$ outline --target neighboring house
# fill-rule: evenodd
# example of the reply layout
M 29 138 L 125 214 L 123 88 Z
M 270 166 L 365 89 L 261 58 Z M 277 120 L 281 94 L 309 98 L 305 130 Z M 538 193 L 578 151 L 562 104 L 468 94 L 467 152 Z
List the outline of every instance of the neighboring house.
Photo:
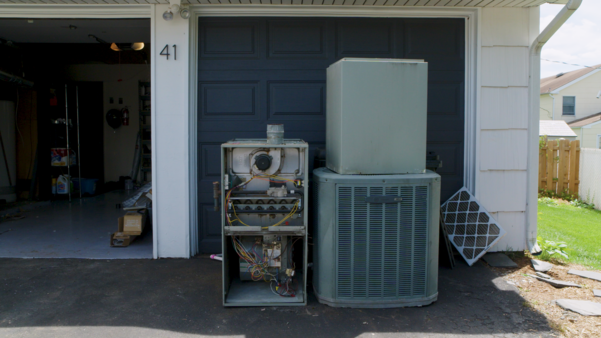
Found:
M 540 121 L 540 125 L 539 136 L 547 136 L 547 140 L 554 140 L 563 138 L 570 140 L 575 140 L 577 136 L 575 132 L 571 129 L 565 121 L 558 121 L 547 120 L 543 121 Z
M 601 136 L 601 124 L 596 124 L 601 111 L 601 65 L 589 67 L 541 79 L 540 86 L 540 120 L 561 120 L 567 122 L 577 135 L 577 139 L 581 141 L 581 146 L 588 148 L 599 148 L 599 136 Z
M 266 123 L 285 123 L 286 137 L 303 138 L 311 144 L 311 157 L 316 147 L 325 145 L 325 68 L 342 57 L 364 57 L 425 59 L 429 64 L 428 150 L 437 152 L 444 164 L 441 170 L 443 201 L 463 186 L 471 191 L 508 232 L 494 250 L 524 250 L 536 242 L 539 107 L 540 49 L 580 5 L 581 0 L 507 0 L 295 1 L 258 1 L 200 0 L 187 6 L 191 17 L 184 19 L 176 12 L 169 22 L 162 15 L 171 9 L 167 0 L 153 0 L 153 5 L 134 0 L 105 1 L 103 5 L 87 4 L 85 0 L 73 0 L 59 5 L 43 4 L 38 0 L 0 0 L 0 18 L 77 18 L 82 19 L 151 18 L 151 68 L 153 219 L 154 257 L 189 257 L 200 252 L 221 253 L 220 213 L 213 211 L 212 181 L 219 181 L 220 144 L 233 138 L 264 137 Z M 567 4 L 543 32 L 539 32 L 539 6 L 545 3 Z M 170 46 L 171 58 L 165 56 L 165 46 Z
M 581 142 L 581 147 L 586 148 L 592 148 L 601 149 L 601 113 L 597 113 L 592 115 L 568 122 L 568 126 L 576 133 L 577 137 Z
M 540 120 L 563 120 L 569 122 L 595 114 L 601 111 L 601 65 L 589 67 L 565 73 L 562 73 L 541 79 L 540 84 Z

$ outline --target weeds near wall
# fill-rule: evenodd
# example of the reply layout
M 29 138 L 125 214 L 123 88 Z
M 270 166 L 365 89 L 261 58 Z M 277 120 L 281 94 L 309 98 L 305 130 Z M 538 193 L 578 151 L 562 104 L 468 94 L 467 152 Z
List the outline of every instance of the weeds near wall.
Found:
M 537 237 L 537 240 L 542 252 L 538 259 L 544 260 L 559 259 L 563 258 L 568 259 L 569 257 L 565 250 L 566 250 L 568 246 L 565 242 L 554 241 L 544 240 L 541 237 Z

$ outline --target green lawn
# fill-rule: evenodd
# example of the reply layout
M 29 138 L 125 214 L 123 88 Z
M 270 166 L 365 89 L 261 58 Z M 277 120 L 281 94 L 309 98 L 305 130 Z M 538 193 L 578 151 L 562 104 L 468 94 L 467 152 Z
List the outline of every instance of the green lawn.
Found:
M 595 269 L 601 269 L 601 211 L 575 207 L 568 204 L 546 204 L 540 201 L 538 202 L 538 236 L 544 240 L 559 241 L 566 242 L 568 247 L 566 251 L 569 257 L 566 261 L 591 267 Z

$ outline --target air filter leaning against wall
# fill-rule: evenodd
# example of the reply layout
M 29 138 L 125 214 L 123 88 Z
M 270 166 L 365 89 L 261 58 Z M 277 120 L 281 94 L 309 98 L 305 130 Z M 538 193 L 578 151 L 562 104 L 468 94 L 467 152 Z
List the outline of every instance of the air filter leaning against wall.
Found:
M 505 230 L 501 228 L 497 221 L 481 206 L 481 204 L 466 188 L 462 188 L 446 202 L 441 206 L 441 210 L 448 235 L 450 240 L 469 265 L 472 265 L 480 258 L 506 234 Z

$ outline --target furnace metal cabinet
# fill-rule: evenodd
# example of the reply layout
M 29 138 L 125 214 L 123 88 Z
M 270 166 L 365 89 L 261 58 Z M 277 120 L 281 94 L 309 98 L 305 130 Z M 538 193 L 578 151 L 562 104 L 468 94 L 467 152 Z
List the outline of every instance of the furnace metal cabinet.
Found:
M 307 303 L 306 291 L 308 202 L 308 144 L 302 140 L 294 139 L 272 140 L 268 131 L 268 139 L 235 139 L 221 145 L 221 182 L 220 187 L 223 266 L 223 303 L 225 307 L 248 306 L 301 306 Z
M 326 167 L 340 174 L 387 174 L 424 173 L 426 160 L 427 98 L 428 64 L 422 60 L 394 59 L 344 58 L 327 68 Z

